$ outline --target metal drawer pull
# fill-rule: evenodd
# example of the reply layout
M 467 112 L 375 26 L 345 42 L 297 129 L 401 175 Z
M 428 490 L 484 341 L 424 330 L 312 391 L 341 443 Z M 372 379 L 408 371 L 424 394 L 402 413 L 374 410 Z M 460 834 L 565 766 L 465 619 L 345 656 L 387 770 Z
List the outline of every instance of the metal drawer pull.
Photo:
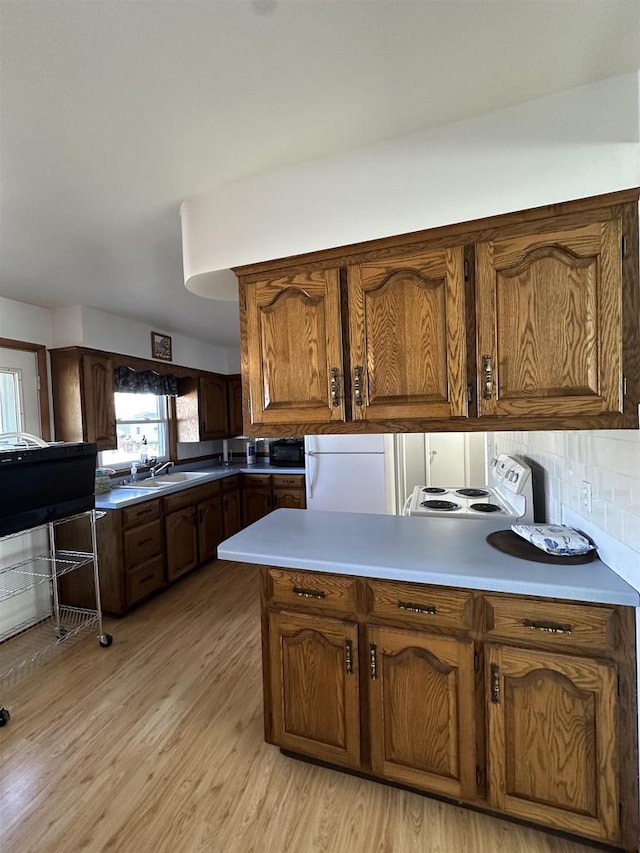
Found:
M 330 383 L 330 389 L 331 403 L 333 407 L 339 407 L 339 397 L 338 374 L 338 368 L 334 367 L 330 369 L 330 374 L 331 378 Z
M 572 625 L 568 623 L 559 623 L 526 619 L 522 619 L 522 625 L 531 629 L 541 631 L 548 633 L 571 634 L 573 629 Z
M 347 675 L 353 675 L 353 649 L 351 640 L 347 639 L 345 642 L 345 662 Z
M 496 664 L 492 664 L 490 668 L 491 688 L 491 702 L 494 704 L 500 704 L 500 667 Z
M 370 644 L 369 650 L 369 654 L 370 676 L 372 680 L 376 680 L 377 676 L 377 650 L 375 644 Z
M 314 590 L 297 587 L 293 587 L 293 593 L 294 595 L 306 598 L 322 599 L 326 598 L 327 592 Z
M 397 607 L 404 611 L 429 615 L 436 615 L 438 611 L 437 607 L 428 605 L 426 606 L 416 604 L 408 602 L 398 601 Z
M 493 375 L 492 358 L 488 354 L 482 357 L 482 375 L 483 399 L 490 400 L 493 395 Z

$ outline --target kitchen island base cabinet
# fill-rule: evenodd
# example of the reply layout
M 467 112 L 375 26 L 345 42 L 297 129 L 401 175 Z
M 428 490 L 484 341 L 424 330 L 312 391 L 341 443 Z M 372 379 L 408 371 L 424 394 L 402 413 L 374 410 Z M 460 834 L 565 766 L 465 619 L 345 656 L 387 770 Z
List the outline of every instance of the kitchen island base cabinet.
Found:
M 488 706 L 488 792 L 490 805 L 510 815 L 609 842 L 615 841 L 618 833 L 619 807 L 616 730 L 617 673 L 612 665 L 589 659 L 515 648 L 489 646 L 487 650 Z
M 275 740 L 282 748 L 303 753 L 314 758 L 355 768 L 360 764 L 359 694 L 358 677 L 358 637 L 356 624 L 332 618 L 323 618 L 301 614 L 272 613 L 269 624 L 271 671 L 273 677 L 272 704 L 273 735 Z
M 409 786 L 423 788 L 452 797 L 474 798 L 476 791 L 475 717 L 474 698 L 474 650 L 472 642 L 455 638 L 431 636 L 414 631 L 400 631 L 390 628 L 370 628 L 367 632 L 369 661 L 369 685 L 371 769 L 375 773 Z
M 629 851 L 638 850 L 638 789 L 637 712 L 634 613 L 631 607 L 526 596 L 263 566 L 262 603 L 265 732 L 267 741 L 296 756 L 314 760 L 509 817 Z

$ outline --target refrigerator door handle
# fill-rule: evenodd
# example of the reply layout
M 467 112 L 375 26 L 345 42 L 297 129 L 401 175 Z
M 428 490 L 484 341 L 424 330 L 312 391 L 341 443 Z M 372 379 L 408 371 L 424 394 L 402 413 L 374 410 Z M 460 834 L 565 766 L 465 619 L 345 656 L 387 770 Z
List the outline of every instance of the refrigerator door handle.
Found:
M 317 478 L 317 472 L 318 466 L 317 455 L 312 451 L 307 450 L 306 455 L 309 461 L 309 475 L 307 478 L 307 495 L 308 499 L 313 499 L 314 488 Z

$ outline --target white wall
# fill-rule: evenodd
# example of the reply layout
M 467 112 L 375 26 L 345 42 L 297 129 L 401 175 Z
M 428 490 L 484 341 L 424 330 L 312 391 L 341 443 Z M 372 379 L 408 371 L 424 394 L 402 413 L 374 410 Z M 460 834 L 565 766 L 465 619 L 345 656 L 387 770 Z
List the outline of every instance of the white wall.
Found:
M 47 309 L 23 303 L 0 297 L 0 337 L 12 340 L 42 345 L 48 347 L 52 346 L 52 329 L 51 312 Z
M 53 326 L 53 347 L 78 345 L 147 359 L 151 358 L 151 327 L 143 323 L 84 306 L 52 310 Z M 166 330 L 154 328 L 153 330 L 171 335 L 172 341 L 172 363 L 214 372 L 227 373 L 230 361 L 235 369 L 236 351 L 210 345 Z
M 185 282 L 197 293 L 228 298 L 229 282 L 228 267 L 307 252 L 633 187 L 640 184 L 640 139 L 639 104 L 640 74 L 636 72 L 433 130 L 413 134 L 265 175 L 220 186 L 208 193 L 186 200 L 181 207 Z
M 605 555 L 604 560 L 636 588 L 640 590 L 640 430 L 620 430 L 616 431 L 515 432 L 491 433 L 488 438 L 489 457 L 501 452 L 522 456 L 532 463 L 536 472 L 535 485 L 543 490 L 547 516 L 543 520 L 566 524 L 568 512 L 583 524 L 598 545 L 601 539 L 607 544 L 609 537 L 621 546 L 611 554 L 611 562 Z M 591 483 L 592 497 L 591 513 L 582 504 L 582 487 L 585 482 Z

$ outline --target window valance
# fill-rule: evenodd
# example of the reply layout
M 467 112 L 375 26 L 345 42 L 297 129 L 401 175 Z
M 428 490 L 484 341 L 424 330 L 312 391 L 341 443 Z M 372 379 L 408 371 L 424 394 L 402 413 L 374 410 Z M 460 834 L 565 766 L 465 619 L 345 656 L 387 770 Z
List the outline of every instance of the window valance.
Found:
M 121 366 L 114 369 L 115 392 L 136 393 L 148 393 L 165 396 L 178 396 L 178 378 L 172 374 L 161 374 L 152 370 L 137 371 L 126 366 Z

